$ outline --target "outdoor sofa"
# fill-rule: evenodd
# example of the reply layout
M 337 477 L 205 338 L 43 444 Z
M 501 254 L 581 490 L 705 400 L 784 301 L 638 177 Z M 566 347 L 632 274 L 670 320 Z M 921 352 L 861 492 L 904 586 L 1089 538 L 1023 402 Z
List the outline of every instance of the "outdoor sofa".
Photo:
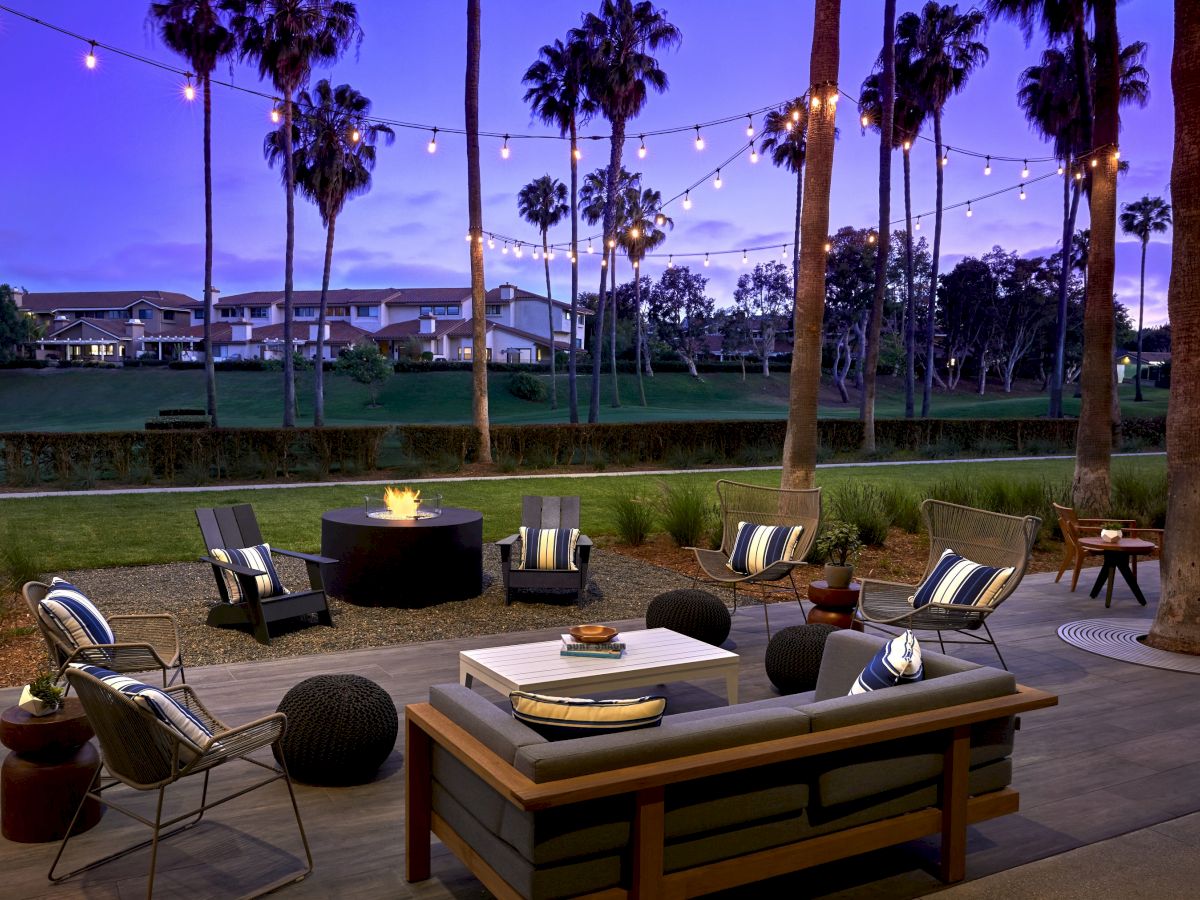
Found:
M 841 630 L 828 638 L 815 691 L 665 717 L 659 727 L 548 742 L 491 700 L 460 685 L 434 686 L 428 702 L 406 707 L 407 879 L 418 882 L 430 878 L 430 841 L 432 832 L 498 897 L 691 897 L 935 834 L 941 834 L 940 878 L 950 883 L 965 878 L 966 826 L 1017 811 L 1019 794 L 1010 787 L 1016 715 L 1057 703 L 1053 694 L 1018 685 L 1010 673 L 931 652 L 923 653 L 925 677 L 919 682 L 847 697 L 852 683 L 884 641 L 874 636 Z

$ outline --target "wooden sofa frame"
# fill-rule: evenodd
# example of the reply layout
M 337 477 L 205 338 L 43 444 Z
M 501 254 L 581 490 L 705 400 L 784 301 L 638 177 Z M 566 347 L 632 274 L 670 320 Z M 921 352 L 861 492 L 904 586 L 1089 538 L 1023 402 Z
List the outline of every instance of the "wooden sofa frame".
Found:
M 968 795 L 970 725 L 1056 705 L 1058 696 L 1019 684 L 1015 694 L 859 724 L 540 783 L 528 778 L 427 702 L 406 706 L 406 877 L 409 882 L 425 881 L 431 874 L 431 834 L 436 835 L 491 892 L 503 900 L 517 900 L 520 896 L 432 807 L 432 747 L 435 742 L 512 804 L 523 811 L 541 810 L 630 792 L 635 795 L 630 885 L 586 894 L 592 900 L 607 900 L 693 897 L 754 882 L 939 833 L 942 841 L 938 877 L 950 884 L 966 877 L 967 826 L 1018 811 L 1020 794 L 1010 787 L 976 796 Z M 846 750 L 924 734 L 936 734 L 943 739 L 944 766 L 940 805 L 843 830 L 671 873 L 664 873 L 665 786 L 730 772 Z

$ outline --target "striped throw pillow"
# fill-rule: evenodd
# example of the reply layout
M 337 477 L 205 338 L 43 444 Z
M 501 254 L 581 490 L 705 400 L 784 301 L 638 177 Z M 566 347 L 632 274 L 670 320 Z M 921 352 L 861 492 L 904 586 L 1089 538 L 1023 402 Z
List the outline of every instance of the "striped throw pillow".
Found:
M 919 608 L 929 603 L 987 606 L 991 604 L 1014 572 L 1014 567 L 991 567 L 975 563 L 947 549 L 941 556 L 933 570 L 917 589 L 912 599 L 913 607 Z
M 225 548 L 210 548 L 210 555 L 219 561 L 239 565 L 261 572 L 256 578 L 259 598 L 263 599 L 281 595 L 286 593 L 271 559 L 270 544 L 264 543 L 253 547 L 237 549 Z M 227 569 L 219 569 L 225 585 L 229 603 L 244 602 L 238 577 Z
M 549 696 L 515 690 L 509 696 L 513 716 L 550 740 L 567 739 L 596 734 L 632 730 L 660 725 L 666 707 L 666 698 L 661 696 L 649 696 L 631 699 L 598 700 Z
M 181 750 L 181 760 L 189 762 L 202 752 L 203 748 L 214 735 L 205 722 L 163 690 L 147 685 L 129 677 L 98 666 L 73 662 L 71 666 L 95 677 L 121 693 L 131 698 L 134 703 L 153 714 L 155 718 L 164 723 L 183 739 L 184 746 Z
M 55 576 L 51 583 L 51 589 L 38 605 L 38 616 L 45 625 L 64 639 L 70 646 L 77 648 L 115 643 L 114 634 L 104 617 L 90 600 L 74 585 Z
M 578 570 L 575 561 L 575 552 L 580 533 L 578 529 L 556 528 L 531 528 L 523 526 L 519 528 L 521 545 L 516 568 L 532 570 Z
M 744 575 L 757 575 L 773 564 L 782 560 L 791 560 L 803 530 L 803 526 L 778 526 L 756 525 L 739 521 L 732 551 L 726 566 L 732 571 Z
M 912 631 L 906 631 L 886 643 L 876 654 L 856 679 L 849 692 L 850 696 L 922 680 L 923 672 L 920 647 Z

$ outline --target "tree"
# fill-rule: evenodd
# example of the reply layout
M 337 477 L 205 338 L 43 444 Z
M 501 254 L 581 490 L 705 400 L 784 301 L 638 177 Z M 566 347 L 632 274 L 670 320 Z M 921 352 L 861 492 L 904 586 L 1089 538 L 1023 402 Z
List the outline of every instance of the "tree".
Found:
M 326 78 L 317 83 L 313 94 L 301 89 L 297 105 L 306 112 L 293 124 L 293 171 L 297 188 L 317 206 L 326 234 L 322 284 L 318 312 L 313 390 L 314 394 L 313 420 L 316 427 L 324 426 L 324 387 L 323 368 L 327 304 L 337 219 L 349 198 L 368 193 L 376 160 L 376 144 L 382 137 L 388 144 L 394 140 L 394 131 L 387 126 L 369 121 L 371 101 L 348 84 L 332 87 Z M 264 151 L 271 166 L 282 159 L 286 144 L 280 127 L 269 132 L 264 143 Z
M 644 341 L 641 290 L 640 266 L 647 253 L 659 248 L 666 240 L 666 229 L 673 228 L 673 220 L 662 212 L 662 197 L 660 191 L 648 188 L 629 187 L 626 192 L 624 201 L 625 213 L 625 227 L 618 239 L 631 264 L 634 294 L 635 350 L 635 370 L 637 377 L 641 406 L 647 406 L 643 381 L 643 345 Z
M 951 391 L 956 388 L 971 357 L 977 358 L 980 369 L 986 369 L 985 351 L 997 304 L 995 279 L 990 268 L 985 261 L 974 257 L 964 257 L 939 282 L 939 317 L 944 338 L 944 350 L 946 358 L 947 386 Z
M 833 379 L 844 404 L 851 400 L 846 387 L 846 376 L 857 361 L 860 373 L 864 354 L 869 313 L 872 301 L 877 244 L 871 241 L 871 231 L 847 226 L 842 228 L 830 239 L 826 265 L 824 329 L 834 347 Z
M 346 375 L 367 388 L 369 408 L 377 408 L 381 405 L 378 401 L 379 392 L 381 387 L 392 373 L 392 366 L 373 341 L 365 339 L 343 350 L 333 364 L 336 373 Z
M 796 176 L 796 197 L 794 234 L 792 258 L 793 282 L 798 279 L 803 188 L 803 171 L 806 153 L 806 136 L 808 121 L 808 105 L 804 97 L 796 97 L 782 110 L 772 110 L 766 114 L 762 132 L 761 147 L 764 154 L 769 154 L 773 165 L 791 172 Z
M 695 365 L 698 358 L 707 348 L 707 335 L 714 316 L 715 301 L 706 294 L 708 279 L 701 275 L 692 273 L 686 265 L 666 268 L 650 292 L 649 303 L 649 314 L 655 325 L 656 332 L 685 362 L 692 377 L 700 379 Z
M 237 40 L 228 28 L 214 0 L 170 0 L 150 4 L 150 18 L 163 42 L 186 60 L 199 82 L 203 100 L 203 149 L 205 228 L 203 352 L 205 361 L 206 408 L 212 427 L 218 426 L 215 368 L 211 339 L 212 318 L 214 314 L 212 281 L 214 244 L 213 230 L 211 136 L 212 105 L 211 100 L 211 75 L 218 62 L 233 53 Z
M 667 88 L 669 80 L 652 53 L 677 46 L 682 34 L 650 0 L 602 0 L 599 14 L 585 14 L 581 27 L 572 32 L 571 42 L 577 41 L 588 48 L 585 87 L 587 96 L 611 124 L 610 159 L 607 173 L 602 233 L 604 247 L 616 246 L 616 211 L 619 191 L 618 184 L 627 121 L 637 116 L 645 106 L 650 89 L 662 94 Z M 598 421 L 599 393 L 599 358 L 593 365 L 589 422 Z M 602 270 L 598 304 L 603 307 L 606 294 L 604 274 Z
M 733 295 L 738 337 L 747 339 L 760 358 L 763 378 L 770 377 L 769 358 L 775 347 L 775 336 L 785 326 L 794 292 L 788 265 L 773 261 L 757 264 L 751 272 L 740 276 Z
M 295 386 L 293 361 L 293 275 L 295 228 L 294 197 L 296 185 L 292 144 L 295 94 L 308 82 L 312 67 L 334 63 L 362 34 L 355 4 L 346 0 L 222 0 L 223 6 L 231 12 L 230 29 L 236 36 L 239 56 L 256 64 L 260 78 L 267 78 L 283 96 L 283 174 L 286 202 L 286 242 L 285 246 L 283 347 L 284 371 L 284 427 L 294 427 Z
M 1039 342 L 1049 325 L 1055 321 L 1057 274 L 1044 258 L 1022 259 L 1015 252 L 1003 255 L 1004 265 L 1002 272 L 993 267 L 993 274 L 1000 284 L 1001 304 L 999 309 L 1000 339 L 996 348 L 997 362 L 1005 393 L 1011 392 L 1016 368 Z
M 1120 216 L 1120 224 L 1125 233 L 1135 236 L 1139 239 L 1141 246 L 1138 321 L 1137 328 L 1137 348 L 1135 382 L 1135 402 L 1143 402 L 1141 377 L 1142 367 L 1142 340 L 1144 304 L 1145 265 L 1148 244 L 1153 233 L 1165 233 L 1171 223 L 1171 207 L 1163 198 L 1146 195 L 1139 200 L 1124 204 Z
M 24 314 L 18 309 L 13 298 L 13 290 L 9 284 L 0 284 L 0 362 L 5 362 L 17 358 L 23 344 L 35 339 L 35 329 L 32 317 Z
M 479 440 L 478 461 L 488 465 L 492 463 L 487 385 L 486 310 L 483 246 L 482 193 L 479 150 L 479 92 L 481 33 L 480 0 L 467 0 L 467 44 L 464 100 L 465 111 L 470 251 L 472 326 L 473 421 Z M 553 354 L 553 334 L 551 334 L 551 350 Z
M 534 115 L 545 124 L 557 127 L 561 136 L 569 136 L 571 241 L 571 281 L 570 346 L 568 352 L 568 401 L 570 422 L 578 423 L 577 355 L 576 338 L 578 315 L 578 283 L 579 267 L 578 226 L 578 126 L 588 120 L 596 109 L 584 91 L 587 56 L 587 46 L 579 39 L 569 36 L 566 44 L 557 39 L 541 48 L 538 59 L 526 71 L 522 81 L 529 86 L 524 96 Z
M 549 264 L 548 230 L 559 222 L 568 214 L 567 187 L 547 174 L 525 185 L 518 194 L 518 211 L 522 218 L 537 228 L 541 234 L 546 288 L 548 322 L 550 343 L 549 352 L 551 409 L 558 409 L 555 359 L 554 327 L 555 323 Z
M 821 340 L 825 293 L 826 245 L 829 231 L 829 201 L 834 149 L 839 58 L 840 0 L 815 0 L 812 46 L 810 56 L 809 118 L 806 136 L 806 161 L 798 272 L 794 297 L 794 346 L 789 388 L 789 408 L 782 463 L 781 488 L 811 488 L 814 481 L 818 440 L 817 417 L 821 370 Z
M 1200 544 L 1200 405 L 1196 401 L 1196 387 L 1200 382 L 1200 129 L 1194 113 L 1200 106 L 1200 9 L 1196 4 L 1178 3 L 1175 7 L 1174 59 L 1171 65 L 1175 120 L 1174 150 L 1170 184 L 1174 209 L 1171 271 L 1168 289 L 1168 308 L 1172 327 L 1173 365 L 1167 423 L 1168 507 L 1162 561 L 1163 580 L 1159 603 L 1146 643 L 1159 649 L 1200 655 L 1200 568 L 1196 562 L 1196 549 Z

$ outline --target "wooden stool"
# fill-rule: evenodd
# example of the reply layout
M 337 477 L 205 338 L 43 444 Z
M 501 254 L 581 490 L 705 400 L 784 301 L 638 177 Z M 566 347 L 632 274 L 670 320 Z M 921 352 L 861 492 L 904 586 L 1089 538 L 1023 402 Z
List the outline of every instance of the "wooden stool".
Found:
M 864 628 L 863 623 L 855 618 L 861 587 L 860 583 L 854 581 L 846 588 L 830 588 L 825 580 L 810 582 L 808 596 L 812 605 L 806 617 L 807 624 L 824 624 L 843 629 L 850 629 L 862 632 Z
M 78 698 L 70 697 L 59 711 L 47 716 L 35 718 L 17 706 L 5 710 L 0 718 L 0 742 L 11 750 L 0 768 L 0 830 L 5 838 L 13 842 L 36 843 L 60 840 L 65 836 L 73 815 L 97 774 L 100 764 L 99 753 L 89 741 L 94 734 Z M 103 815 L 104 808 L 98 801 L 88 800 L 80 814 L 74 833 L 80 833 L 93 827 Z

